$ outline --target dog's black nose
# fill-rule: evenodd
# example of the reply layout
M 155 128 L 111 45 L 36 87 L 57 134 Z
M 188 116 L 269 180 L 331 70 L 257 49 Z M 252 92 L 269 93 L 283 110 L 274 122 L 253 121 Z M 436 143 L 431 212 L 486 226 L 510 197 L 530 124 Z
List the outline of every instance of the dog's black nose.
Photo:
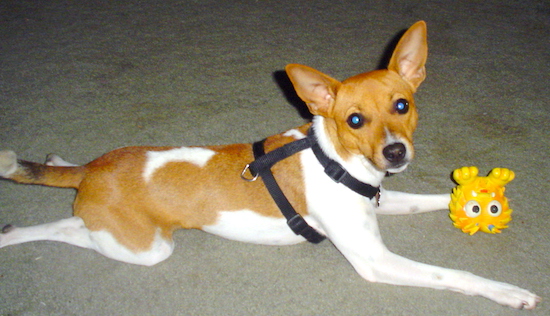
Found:
M 385 147 L 383 150 L 383 154 L 386 159 L 390 162 L 394 164 L 396 164 L 400 162 L 405 158 L 406 154 L 406 148 L 404 144 L 402 143 L 395 143 Z

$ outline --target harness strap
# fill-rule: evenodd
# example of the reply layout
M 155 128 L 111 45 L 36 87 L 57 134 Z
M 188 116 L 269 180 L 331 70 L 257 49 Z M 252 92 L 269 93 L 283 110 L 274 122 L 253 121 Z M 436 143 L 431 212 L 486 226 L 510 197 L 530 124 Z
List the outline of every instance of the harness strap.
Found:
M 271 151 L 267 154 L 265 154 L 264 147 L 265 138 L 261 141 L 253 143 L 253 148 L 255 160 L 249 164 L 250 171 L 254 174 L 262 169 L 269 169 L 278 162 L 312 146 L 312 140 L 308 137 L 307 137 L 294 141 Z
M 253 144 L 253 149 L 255 160 L 245 167 L 241 176 L 248 181 L 255 181 L 259 175 L 261 177 L 267 189 L 285 217 L 289 226 L 295 234 L 300 235 L 310 242 L 317 243 L 323 241 L 326 237 L 322 235 L 313 228 L 309 226 L 302 216 L 297 213 L 288 200 L 277 183 L 271 171 L 271 167 L 276 163 L 297 153 L 306 149 L 311 148 L 317 159 L 323 167 L 325 172 L 331 179 L 337 183 L 341 183 L 355 192 L 370 199 L 376 198 L 379 202 L 380 191 L 379 187 L 375 187 L 367 183 L 361 182 L 348 173 L 340 164 L 327 156 L 320 147 L 313 132 L 313 128 L 309 129 L 307 137 L 294 141 L 276 149 L 266 154 L 264 148 L 265 139 Z M 247 179 L 243 176 L 247 168 L 254 177 L 253 179 Z
M 315 243 L 319 243 L 327 237 L 320 234 L 305 221 L 301 215 L 297 213 L 285 196 L 273 175 L 270 168 L 277 162 L 294 154 L 311 146 L 307 137 L 306 138 L 290 143 L 273 151 L 266 155 L 264 149 L 264 145 L 265 139 L 253 144 L 253 151 L 256 160 L 249 165 L 250 172 L 254 175 L 260 175 L 267 189 L 270 193 L 275 202 L 287 220 L 287 224 L 295 234 L 300 235 L 310 242 Z
M 351 175 L 337 162 L 328 157 L 323 151 L 316 140 L 312 142 L 312 150 L 320 163 L 324 168 L 325 173 L 335 182 L 344 184 L 347 187 L 357 193 L 370 199 L 376 198 L 379 203 L 380 189 L 369 184 L 360 181 Z M 315 138 L 315 137 L 311 129 L 308 134 L 308 138 Z

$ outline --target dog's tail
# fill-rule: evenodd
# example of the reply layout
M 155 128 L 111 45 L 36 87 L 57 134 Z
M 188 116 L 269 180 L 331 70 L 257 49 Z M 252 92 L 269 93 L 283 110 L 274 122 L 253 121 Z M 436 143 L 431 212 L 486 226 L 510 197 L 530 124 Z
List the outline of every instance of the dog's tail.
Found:
M 85 167 L 81 166 L 51 166 L 22 160 L 18 160 L 16 154 L 12 151 L 0 151 L 0 177 L 12 180 L 19 183 L 45 185 L 48 186 L 70 188 L 78 188 L 85 175 Z

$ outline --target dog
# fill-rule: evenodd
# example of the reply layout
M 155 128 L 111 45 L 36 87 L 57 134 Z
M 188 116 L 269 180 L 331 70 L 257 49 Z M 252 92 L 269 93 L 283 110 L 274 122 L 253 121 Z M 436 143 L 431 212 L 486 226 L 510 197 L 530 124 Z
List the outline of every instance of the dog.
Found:
M 412 261 L 392 253 L 384 246 L 377 224 L 376 214 L 408 214 L 448 209 L 450 194 L 420 195 L 384 190 L 380 185 L 386 174 L 402 172 L 414 156 L 413 133 L 417 124 L 417 113 L 413 95 L 426 76 L 425 65 L 427 57 L 427 29 L 424 21 L 418 21 L 406 31 L 395 48 L 387 68 L 360 74 L 341 82 L 307 66 L 290 64 L 285 69 L 297 93 L 313 115 L 312 123 L 264 139 L 258 156 L 256 145 L 248 144 L 201 147 L 128 147 L 115 150 L 83 166 L 72 164 L 55 155 L 42 164 L 19 160 L 13 151 L 0 151 L 0 176 L 15 182 L 77 189 L 73 217 L 51 223 L 28 227 L 5 226 L 0 235 L 0 247 L 38 240 L 52 240 L 94 250 L 110 258 L 133 264 L 151 266 L 169 258 L 174 248 L 172 233 L 179 228 L 198 229 L 233 240 L 270 245 L 289 245 L 311 240 L 306 231 L 321 239 L 327 236 L 364 279 L 373 282 L 451 290 L 470 295 L 479 295 L 514 308 L 533 309 L 541 299 L 533 293 L 515 286 L 486 279 L 467 272 L 432 266 Z M 306 145 L 264 168 L 255 167 L 251 164 L 296 141 Z M 273 175 L 280 191 L 291 205 L 290 218 L 283 216 L 277 198 L 271 196 L 267 181 L 256 180 Z M 359 186 L 369 188 L 373 194 L 360 194 L 343 180 L 347 176 Z M 330 162 L 326 167 L 320 155 Z

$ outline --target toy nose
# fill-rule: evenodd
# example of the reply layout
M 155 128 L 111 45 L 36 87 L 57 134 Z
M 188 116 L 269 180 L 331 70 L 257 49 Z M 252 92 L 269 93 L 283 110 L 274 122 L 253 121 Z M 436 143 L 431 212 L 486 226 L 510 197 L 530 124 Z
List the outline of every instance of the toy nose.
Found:
M 392 163 L 395 164 L 400 162 L 403 161 L 406 155 L 406 148 L 404 144 L 402 143 L 395 143 L 385 147 L 383 150 L 383 154 L 386 159 L 387 160 Z

